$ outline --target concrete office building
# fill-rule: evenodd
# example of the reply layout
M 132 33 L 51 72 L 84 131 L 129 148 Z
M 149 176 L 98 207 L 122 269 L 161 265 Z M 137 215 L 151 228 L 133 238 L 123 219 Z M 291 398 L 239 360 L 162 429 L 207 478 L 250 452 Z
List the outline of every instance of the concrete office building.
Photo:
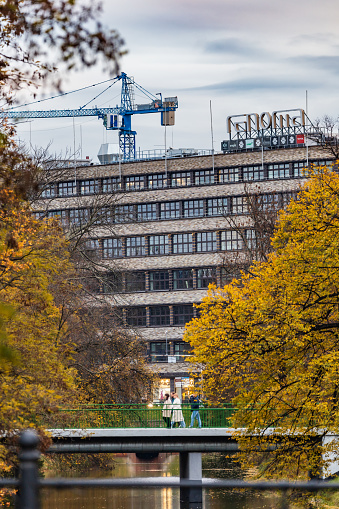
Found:
M 228 217 L 237 218 L 242 221 L 249 237 L 253 235 L 247 216 L 245 190 L 267 196 L 267 201 L 276 203 L 278 207 L 284 206 L 297 191 L 303 178 L 302 169 L 309 163 L 317 164 L 334 160 L 332 154 L 320 146 L 286 148 L 216 154 L 212 156 L 192 156 L 81 167 L 76 169 L 76 179 L 72 168 L 42 192 L 43 196 L 37 206 L 37 215 L 59 215 L 64 224 L 76 223 L 87 217 L 91 204 L 91 196 L 115 195 L 114 210 L 106 214 L 107 221 L 112 223 L 110 228 L 99 224 L 89 240 L 92 246 L 112 269 L 121 271 L 123 275 L 117 291 L 106 296 L 108 303 L 120 309 L 123 322 L 133 327 L 147 342 L 149 360 L 162 377 L 154 399 L 160 399 L 165 392 L 176 389 L 184 397 L 192 388 L 192 381 L 186 360 L 190 348 L 182 339 L 185 324 L 197 313 L 192 304 L 202 301 L 209 283 L 215 282 L 219 285 L 225 284 L 223 266 L 225 257 L 231 257 L 242 249 L 242 242 L 238 231 L 231 227 Z

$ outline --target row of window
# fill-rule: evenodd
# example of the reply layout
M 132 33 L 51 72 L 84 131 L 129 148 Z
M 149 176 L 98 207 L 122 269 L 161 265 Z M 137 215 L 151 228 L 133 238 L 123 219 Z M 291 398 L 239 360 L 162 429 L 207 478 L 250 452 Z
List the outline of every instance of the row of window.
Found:
M 36 212 L 35 214 L 37 218 L 52 217 L 60 217 L 62 224 L 66 227 L 70 225 L 76 225 L 80 226 L 88 223 L 100 225 L 124 223 L 188 218 L 211 217 L 226 215 L 231 215 L 244 214 L 248 213 L 248 197 L 244 195 L 233 196 L 175 201 L 135 204 L 118 205 L 114 207 L 92 208 L 66 209 L 52 211 Z M 292 197 L 296 197 L 298 192 L 286 192 L 284 193 L 274 193 L 259 195 L 255 198 L 258 200 L 258 206 L 264 209 L 274 208 L 277 209 L 285 207 Z
M 86 247 L 87 251 L 105 259 L 129 257 L 172 255 L 190 253 L 196 253 L 226 251 L 238 251 L 244 249 L 245 246 L 255 248 L 256 237 L 255 230 L 251 229 L 233 230 L 209 231 L 202 232 L 159 235 L 139 236 L 115 238 L 92 239 L 87 241 Z
M 104 282 L 101 289 L 102 293 L 118 293 L 125 292 L 129 293 L 151 291 L 171 291 L 208 288 L 209 284 L 214 283 L 224 286 L 227 281 L 227 273 L 223 268 L 211 267 L 204 267 L 202 268 L 187 268 L 168 270 L 167 269 L 148 271 L 134 271 L 123 273 L 109 273 L 103 278 Z
M 131 307 L 121 310 L 117 325 L 125 325 L 135 327 L 147 327 L 170 326 L 183 326 L 191 320 L 197 315 L 197 311 L 192 304 L 181 304 L 179 305 L 163 305 L 139 306 Z
M 269 179 L 283 179 L 300 177 L 302 174 L 302 170 L 306 165 L 306 161 L 258 165 L 240 167 L 229 167 L 201 170 L 196 170 L 181 172 L 173 172 L 160 174 L 125 176 L 120 179 L 119 177 L 108 177 L 97 179 L 74 180 L 50 184 L 42 189 L 41 196 L 44 198 L 91 195 L 101 193 L 112 193 L 118 191 L 134 191 L 182 187 L 191 186 L 197 186 L 238 182 L 244 182 L 257 181 Z M 313 165 L 328 165 L 333 164 L 333 161 L 313 161 Z

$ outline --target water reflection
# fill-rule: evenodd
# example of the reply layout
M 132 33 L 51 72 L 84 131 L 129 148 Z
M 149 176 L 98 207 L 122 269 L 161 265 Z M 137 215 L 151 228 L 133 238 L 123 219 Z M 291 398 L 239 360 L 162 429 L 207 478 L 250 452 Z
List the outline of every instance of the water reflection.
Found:
M 41 509 L 180 509 L 180 500 L 179 489 L 173 488 L 123 488 L 85 488 L 87 489 L 43 490 Z M 85 476 L 96 477 L 144 477 L 179 476 L 179 454 L 160 454 L 156 459 L 144 461 L 139 459 L 133 454 L 122 457 L 115 458 L 114 466 L 111 472 L 93 471 L 87 472 Z M 277 497 L 264 494 L 232 492 L 218 489 L 203 491 L 203 509 L 269 509 L 277 506 Z M 239 468 L 233 463 L 231 459 L 219 454 L 203 455 L 203 477 L 231 478 L 241 478 L 242 474 Z

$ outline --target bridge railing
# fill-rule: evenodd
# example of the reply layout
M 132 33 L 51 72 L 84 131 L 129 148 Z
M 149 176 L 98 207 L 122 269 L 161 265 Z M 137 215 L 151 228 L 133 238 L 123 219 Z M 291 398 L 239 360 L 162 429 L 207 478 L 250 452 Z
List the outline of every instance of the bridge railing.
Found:
M 83 406 L 76 408 L 61 409 L 57 414 L 50 417 L 44 417 L 42 423 L 45 427 L 52 428 L 165 428 L 166 424 L 162 416 L 162 406 L 131 405 L 103 405 Z M 227 406 L 218 408 L 199 408 L 200 417 L 204 428 L 222 428 L 231 426 L 231 419 L 236 409 Z M 186 426 L 189 426 L 191 419 L 191 409 L 189 405 L 182 405 L 182 410 Z

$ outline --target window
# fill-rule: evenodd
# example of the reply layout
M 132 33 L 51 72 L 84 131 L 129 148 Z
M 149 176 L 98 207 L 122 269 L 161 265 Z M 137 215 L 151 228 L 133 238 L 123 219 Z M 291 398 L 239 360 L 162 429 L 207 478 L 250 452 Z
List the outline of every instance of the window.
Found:
M 230 201 L 228 198 L 224 197 L 225 198 L 218 198 L 208 199 L 207 202 L 207 215 L 210 216 L 221 216 L 229 213 L 229 205 Z
M 139 271 L 137 272 L 127 272 L 125 275 L 125 284 L 126 292 L 138 292 L 145 291 L 146 289 L 146 276 L 145 272 Z
M 120 178 L 112 177 L 108 177 L 110 178 L 103 178 L 102 181 L 102 192 L 105 193 L 111 193 L 113 192 L 121 189 L 121 182 Z
M 48 186 L 42 189 L 41 194 L 41 198 L 52 198 L 56 196 L 56 190 L 54 185 L 50 185 L 52 186 Z
M 74 181 L 66 182 L 60 182 L 58 185 L 58 192 L 59 196 L 73 196 L 77 194 L 77 190 L 76 181 L 72 180 Z
M 200 232 L 196 234 L 196 248 L 197 252 L 203 252 L 216 251 L 217 249 L 217 237 L 216 232 L 210 231 L 208 232 Z
M 82 195 L 86 195 L 98 193 L 99 189 L 99 180 L 90 179 L 86 180 L 80 181 L 80 194 Z
M 167 358 L 166 345 L 167 347 L 166 342 L 151 342 L 150 345 L 151 362 L 167 362 Z
M 148 178 L 148 188 L 151 189 L 161 189 L 167 187 L 167 178 L 165 174 L 156 174 L 154 175 L 149 175 Z
M 176 202 L 165 202 L 160 204 L 160 218 L 163 219 L 169 219 L 180 218 L 181 214 L 180 213 L 180 202 L 178 201 Z
M 173 270 L 172 274 L 173 282 L 173 290 L 193 289 L 193 270 L 191 269 L 181 269 L 179 270 Z
M 219 171 L 219 183 L 238 182 L 239 180 L 239 168 L 221 168 Z
M 177 358 L 177 361 L 184 361 L 186 357 L 186 356 L 190 355 L 192 351 L 192 346 L 187 343 L 183 341 L 178 342 L 177 340 L 175 343 L 174 341 L 174 354 Z
M 129 307 L 126 311 L 126 321 L 129 326 L 144 327 L 147 323 L 146 319 L 147 320 L 146 316 L 147 316 L 145 307 Z
M 151 326 L 155 326 L 170 325 L 170 310 L 169 306 L 151 306 L 150 309 L 150 324 Z
M 144 176 L 132 176 L 128 177 L 125 177 L 125 187 L 126 191 L 128 191 L 144 189 L 145 185 Z
M 172 174 L 171 179 L 171 187 L 180 187 L 187 186 L 191 185 L 191 176 L 190 172 L 180 172 Z
M 130 222 L 134 221 L 135 217 L 135 212 L 134 205 L 120 205 L 115 208 L 115 223 L 121 223 Z
M 264 175 L 264 171 L 262 167 L 263 166 L 250 166 L 248 167 L 244 167 L 243 170 L 243 181 L 251 181 L 262 180 L 265 178 Z
M 126 240 L 126 256 L 130 257 L 137 256 L 144 256 L 145 254 L 145 237 L 139 236 L 141 237 L 127 237 Z
M 293 165 L 293 173 L 294 177 L 300 177 L 304 175 L 304 170 L 306 167 L 307 166 L 306 161 L 302 161 L 304 162 L 294 162 Z
M 98 256 L 99 252 L 99 240 L 97 239 L 89 239 L 85 241 L 84 246 L 84 250 L 86 254 L 89 258 L 94 258 Z
M 239 232 L 235 230 L 228 230 L 221 232 L 221 250 L 229 251 L 240 250 L 241 250 L 243 246 L 243 242 Z
M 122 292 L 123 290 L 122 279 L 122 274 L 118 272 L 117 273 L 113 272 L 109 272 L 103 276 L 103 293 L 107 294 L 118 293 Z
M 247 213 L 248 211 L 248 204 L 247 197 L 245 196 L 240 196 L 238 197 L 232 197 L 232 203 L 231 210 L 233 214 L 240 214 Z
M 191 233 L 187 233 L 189 234 L 174 234 L 172 238 L 172 246 L 173 254 L 186 253 L 194 252 L 193 251 L 193 238 Z
M 104 224 L 102 225 L 112 224 L 114 221 L 114 214 L 112 209 L 108 207 L 100 207 L 96 209 L 95 208 L 92 212 L 93 218 L 94 223 L 98 225 Z
M 289 178 L 290 174 L 289 173 L 289 163 L 280 163 L 278 164 L 272 164 L 268 165 L 268 178 L 271 179 Z
M 117 238 L 111 238 L 107 239 L 103 239 L 103 258 L 106 259 L 122 257 L 123 253 L 122 240 Z
M 156 203 L 147 203 L 143 204 L 137 205 L 137 220 L 140 221 L 156 220 L 157 218 L 157 207 Z
M 169 237 L 166 235 L 156 235 L 154 236 L 149 236 L 149 255 L 164 255 L 169 253 Z
M 70 223 L 76 225 L 80 225 L 88 222 L 89 221 L 90 213 L 89 209 L 70 209 L 69 213 L 69 217 Z
M 184 325 L 192 319 L 194 315 L 193 307 L 192 303 L 188 305 L 177 305 L 173 306 L 173 325 Z
M 200 185 L 213 184 L 214 182 L 214 170 L 210 169 L 212 170 L 203 170 L 195 171 L 195 185 Z
M 200 217 L 204 216 L 204 200 L 200 199 L 202 200 L 192 200 L 184 201 L 183 204 L 184 217 Z
M 247 248 L 251 250 L 256 248 L 257 243 L 256 242 L 256 231 L 253 229 L 247 229 L 245 233 Z
M 69 224 L 69 211 L 67 210 L 59 210 L 57 211 L 48 211 L 46 214 L 48 218 L 53 217 L 60 219 L 62 226 L 67 227 Z
M 208 288 L 209 284 L 215 283 L 217 282 L 217 278 L 216 269 L 214 268 L 199 268 L 201 269 L 197 269 L 197 288 Z
M 258 201 L 259 207 L 263 210 L 269 210 L 267 211 L 273 210 L 277 210 L 280 208 L 279 203 L 279 194 L 275 193 L 272 193 L 268 194 L 262 195 L 258 197 Z
M 297 200 L 298 198 L 298 191 L 289 191 L 291 192 L 286 192 L 282 193 L 281 197 L 282 199 L 282 206 L 283 208 L 287 206 L 290 202 L 293 198 L 293 200 Z
M 170 290 L 169 289 L 169 272 L 170 271 L 167 270 L 163 271 L 151 271 L 149 274 L 149 285 L 150 291 Z

